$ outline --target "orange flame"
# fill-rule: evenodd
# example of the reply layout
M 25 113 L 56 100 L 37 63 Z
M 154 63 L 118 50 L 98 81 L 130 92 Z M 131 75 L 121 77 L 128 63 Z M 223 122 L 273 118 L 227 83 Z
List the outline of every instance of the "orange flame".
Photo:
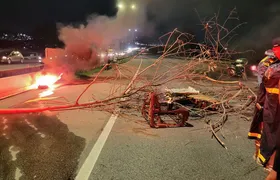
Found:
M 45 86 L 49 88 L 39 94 L 39 97 L 45 97 L 53 94 L 55 92 L 53 92 L 57 86 L 58 85 L 55 85 L 56 82 L 62 78 L 60 77 L 64 74 L 60 74 L 59 76 L 50 74 L 44 75 L 40 75 L 42 74 L 35 76 L 35 83 L 29 87 L 31 88 L 29 89 L 36 89 L 40 86 Z

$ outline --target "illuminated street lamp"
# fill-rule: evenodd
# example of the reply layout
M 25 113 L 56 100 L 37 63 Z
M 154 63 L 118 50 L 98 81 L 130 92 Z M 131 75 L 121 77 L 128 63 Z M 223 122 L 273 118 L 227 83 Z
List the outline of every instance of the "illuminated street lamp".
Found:
M 121 2 L 117 4 L 117 7 L 120 9 L 125 9 L 125 7 L 129 5 L 126 4 Z M 134 4 L 131 4 L 130 7 L 133 11 L 134 10 L 138 7 Z
M 131 29 L 127 29 L 130 31 L 131 31 Z
M 131 6 L 131 10 L 132 8 L 133 10 L 137 8 L 136 7 L 135 4 L 132 4 Z
M 120 3 L 116 6 L 120 9 L 124 9 L 124 5 L 121 3 Z
M 135 33 L 136 32 L 139 30 L 135 29 Z

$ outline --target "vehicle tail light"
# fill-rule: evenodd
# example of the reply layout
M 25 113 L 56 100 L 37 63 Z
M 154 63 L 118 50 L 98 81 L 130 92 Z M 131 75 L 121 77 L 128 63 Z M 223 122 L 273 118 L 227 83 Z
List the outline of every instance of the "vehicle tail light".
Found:
M 254 65 L 249 68 L 253 71 L 256 71 L 257 69 L 256 65 Z

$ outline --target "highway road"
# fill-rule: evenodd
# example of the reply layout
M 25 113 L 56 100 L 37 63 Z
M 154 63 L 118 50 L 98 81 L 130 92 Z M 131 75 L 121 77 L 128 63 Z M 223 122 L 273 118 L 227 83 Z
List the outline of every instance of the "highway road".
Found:
M 78 180 L 88 179 L 93 180 L 109 179 L 162 180 L 180 179 L 219 180 L 227 179 L 234 180 L 260 180 L 265 178 L 266 174 L 262 168 L 255 163 L 252 157 L 254 152 L 254 142 L 247 139 L 247 131 L 251 122 L 233 118 L 229 120 L 223 130 L 226 139 L 222 139 L 227 144 L 228 150 L 223 148 L 212 138 L 208 128 L 202 120 L 189 119 L 190 127 L 163 129 L 150 129 L 138 111 L 131 109 L 121 109 L 119 116 L 107 112 L 87 109 L 58 112 L 51 112 L 17 115 L 0 115 L 0 179 L 38 179 L 43 180 L 47 179 L 62 180 L 73 179 L 77 174 Z M 26 107 L 43 106 L 44 102 L 27 104 L 24 101 L 36 98 L 42 90 L 36 90 L 1 101 L 0 108 L 15 107 Z M 97 83 L 92 86 L 82 98 L 83 102 L 90 100 L 94 97 L 105 98 L 113 85 L 109 83 Z M 72 103 L 86 85 L 59 87 L 51 97 L 63 97 Z M 150 59 L 144 59 L 149 63 Z

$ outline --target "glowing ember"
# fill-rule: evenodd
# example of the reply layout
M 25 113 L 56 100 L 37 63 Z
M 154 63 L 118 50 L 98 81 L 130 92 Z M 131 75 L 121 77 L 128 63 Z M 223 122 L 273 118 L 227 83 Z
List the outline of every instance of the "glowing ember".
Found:
M 55 83 L 62 78 L 60 77 L 64 74 L 60 74 L 59 76 L 47 74 L 48 75 L 40 75 L 36 76 L 36 79 L 34 84 L 30 86 L 30 89 L 36 89 L 42 87 L 47 88 L 47 90 L 39 94 L 39 97 L 45 97 L 51 95 L 57 86 L 56 87 Z

